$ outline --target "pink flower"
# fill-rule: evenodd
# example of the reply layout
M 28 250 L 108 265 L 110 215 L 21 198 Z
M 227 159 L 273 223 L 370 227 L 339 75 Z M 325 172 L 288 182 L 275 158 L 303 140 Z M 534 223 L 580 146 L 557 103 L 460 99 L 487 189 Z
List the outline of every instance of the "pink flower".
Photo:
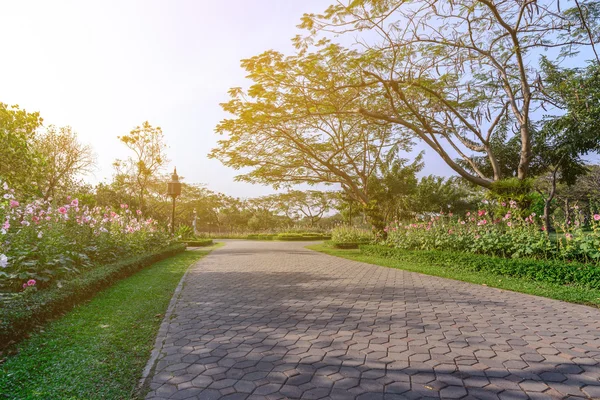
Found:
M 71 200 L 71 196 L 67 196 L 66 198 L 68 202 L 69 201 Z
M 26 282 L 25 284 L 24 282 L 23 287 L 25 289 L 28 287 Z
M 506 214 L 504 218 L 504 219 L 508 219 L 512 218 L 512 214 L 510 212 Z
M 62 214 L 66 214 L 67 210 L 65 207 L 60 207 L 58 210 L 58 212 Z
M 478 224 L 479 226 L 484 225 L 485 225 L 489 222 L 485 219 L 478 222 Z
M 501 203 L 503 207 L 506 207 L 506 202 L 503 202 Z
M 19 206 L 20 203 L 18 201 L 14 200 L 11 199 L 10 202 L 10 206 L 11 208 L 15 208 Z
M 33 279 L 31 279 L 27 281 L 27 286 L 34 286 L 36 283 L 37 282 Z
M 478 212 L 478 216 L 481 216 L 479 217 L 486 215 L 486 211 L 484 210 L 479 210 Z
M 138 210 L 136 211 L 137 215 L 141 215 L 142 213 L 142 211 L 140 210 Z
M 472 213 L 468 212 L 467 211 L 466 216 L 470 216 L 471 214 Z
M 449 217 L 453 217 L 453 213 L 451 211 L 448 215 Z
M 460 225 L 464 225 L 467 223 L 464 221 L 459 222 L 462 224 Z
M 8 220 L 6 220 L 3 225 L 2 228 L 6 230 L 8 230 L 10 228 L 10 224 Z
M 507 222 L 507 226 L 510 227 L 512 226 L 512 222 L 508 221 L 510 222 Z
M 593 218 L 594 218 L 595 221 L 600 221 L 600 214 L 594 214 Z
M 71 203 L 72 208 L 73 207 L 77 207 L 79 204 L 77 197 L 76 199 L 73 199 Z
M 453 234 L 453 230 L 451 229 L 449 229 L 448 232 L 448 234 Z
M 573 238 L 572 234 L 568 233 L 566 233 L 565 236 L 568 240 L 571 240 Z

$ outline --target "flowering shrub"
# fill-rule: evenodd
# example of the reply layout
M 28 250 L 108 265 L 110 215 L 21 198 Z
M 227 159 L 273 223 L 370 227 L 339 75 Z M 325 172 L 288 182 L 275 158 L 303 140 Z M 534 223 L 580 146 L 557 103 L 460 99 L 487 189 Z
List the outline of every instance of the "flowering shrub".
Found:
M 118 211 L 105 208 L 80 206 L 78 200 L 68 198 L 66 204 L 56 205 L 38 200 L 23 205 L 14 197 L 13 192 L 4 182 L 0 191 L 0 292 L 26 290 L 46 287 L 54 280 L 60 285 L 60 281 L 76 275 L 83 269 L 114 261 L 121 257 L 138 255 L 171 244 L 168 235 L 158 230 L 156 222 L 151 219 L 144 219 L 140 211 L 132 211 L 124 203 Z
M 600 259 L 600 215 L 591 219 L 592 232 L 585 232 L 582 228 L 583 224 L 579 222 L 572 228 L 568 227 L 565 234 L 554 240 L 543 230 L 540 218 L 534 213 L 523 217 L 519 213 L 515 202 L 497 204 L 493 212 L 483 209 L 459 217 L 451 215 L 437 215 L 407 223 L 395 222 L 386 227 L 387 237 L 385 244 L 396 248 L 408 250 L 443 250 L 483 254 L 514 258 L 563 258 L 569 260 L 577 259 L 588 262 Z

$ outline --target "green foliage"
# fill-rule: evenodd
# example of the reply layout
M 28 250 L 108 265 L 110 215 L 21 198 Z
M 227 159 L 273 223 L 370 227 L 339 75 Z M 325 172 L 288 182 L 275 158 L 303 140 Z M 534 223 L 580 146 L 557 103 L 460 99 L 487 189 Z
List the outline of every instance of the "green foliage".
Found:
M 521 278 L 537 281 L 564 285 L 571 284 L 589 288 L 600 289 L 600 267 L 591 265 L 574 262 L 568 263 L 556 260 L 512 259 L 460 252 L 444 251 L 413 251 L 378 245 L 365 245 L 360 247 L 361 252 L 368 255 L 399 260 L 412 263 L 429 264 L 456 270 L 487 272 L 497 275 Z
M 152 253 L 127 259 L 116 263 L 98 267 L 88 271 L 70 280 L 66 281 L 59 287 L 31 292 L 27 291 L 20 296 L 10 298 L 9 302 L 0 308 L 0 348 L 7 346 L 16 341 L 20 340 L 29 331 L 48 320 L 53 318 L 68 310 L 118 281 L 156 262 L 176 254 L 185 250 L 185 245 L 176 244 Z
M 35 182 L 39 169 L 42 165 L 42 160 L 33 145 L 37 130 L 42 125 L 42 119 L 38 112 L 30 113 L 15 106 L 11 106 L 0 102 L 0 180 L 4 181 L 17 191 L 18 196 L 30 197 L 40 193 Z
M 188 246 L 193 247 L 203 247 L 210 246 L 214 244 L 213 239 L 190 239 L 182 242 Z
M 336 248 L 346 248 L 344 249 L 357 248 L 361 244 L 370 243 L 375 240 L 375 236 L 372 231 L 355 227 L 344 225 L 334 228 L 332 231 L 330 244 Z

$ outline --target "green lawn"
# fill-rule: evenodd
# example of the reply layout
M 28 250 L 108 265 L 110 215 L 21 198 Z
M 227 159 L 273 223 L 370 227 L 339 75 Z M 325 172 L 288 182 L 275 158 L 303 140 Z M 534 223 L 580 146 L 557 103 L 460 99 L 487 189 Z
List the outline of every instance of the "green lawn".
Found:
M 410 271 L 457 280 L 518 292 L 541 296 L 576 303 L 600 307 L 600 291 L 577 286 L 559 285 L 550 283 L 533 281 L 497 275 L 484 272 L 474 272 L 451 269 L 423 263 L 409 263 L 392 259 L 361 254 L 359 250 L 342 250 L 329 247 L 322 244 L 307 246 L 307 248 L 331 255 L 376 265 Z
M 19 345 L 18 354 L 8 357 L 0 366 L 0 398 L 22 399 L 129 399 L 135 394 L 134 390 L 151 352 L 159 326 L 175 289 L 182 276 L 190 265 L 208 253 L 211 248 L 188 251 L 157 263 L 118 283 L 99 294 L 89 302 L 77 307 L 63 317 L 48 324 L 43 331 L 35 334 L 28 340 Z

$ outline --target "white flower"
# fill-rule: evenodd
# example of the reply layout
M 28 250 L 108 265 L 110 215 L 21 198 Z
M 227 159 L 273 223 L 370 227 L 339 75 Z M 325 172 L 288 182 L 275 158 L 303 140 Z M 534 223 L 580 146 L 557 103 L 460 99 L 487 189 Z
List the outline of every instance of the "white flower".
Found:
M 40 231 L 37 236 L 40 240 L 43 236 L 43 233 L 44 232 Z
M 4 254 L 0 254 L 0 267 L 2 268 L 6 268 L 8 264 L 8 257 Z
M 9 190 L 9 187 L 6 181 L 5 183 L 4 181 L 3 185 L 3 189 L 5 190 Z

